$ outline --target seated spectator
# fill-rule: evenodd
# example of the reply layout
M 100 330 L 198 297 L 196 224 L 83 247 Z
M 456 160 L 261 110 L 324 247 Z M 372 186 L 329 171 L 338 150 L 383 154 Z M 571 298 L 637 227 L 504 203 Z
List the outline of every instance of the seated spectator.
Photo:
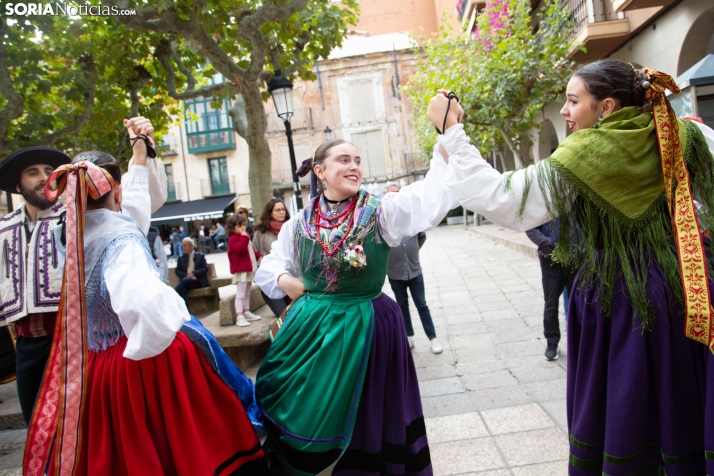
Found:
M 182 297 L 188 309 L 187 293 L 191 290 L 200 288 L 209 287 L 209 282 L 207 277 L 208 269 L 208 265 L 204 254 L 194 250 L 194 244 L 191 238 L 183 238 L 182 244 L 183 248 L 183 254 L 178 260 L 175 272 L 180 281 L 175 288 L 176 292 Z

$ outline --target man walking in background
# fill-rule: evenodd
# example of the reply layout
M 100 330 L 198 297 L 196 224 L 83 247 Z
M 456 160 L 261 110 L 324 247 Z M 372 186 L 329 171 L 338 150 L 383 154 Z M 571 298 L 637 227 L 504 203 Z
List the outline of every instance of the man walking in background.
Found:
M 425 332 L 430 341 L 432 352 L 436 354 L 441 353 L 443 349 L 437 338 L 430 312 L 425 299 L 425 290 L 422 271 L 419 259 L 419 251 L 426 240 L 426 234 L 422 232 L 414 236 L 404 238 L 399 246 L 391 249 L 388 270 L 388 278 L 396 300 L 402 311 L 410 347 L 414 349 L 414 333 L 409 308 L 409 291 L 416 306 Z M 399 192 L 400 188 L 397 184 L 387 183 L 386 192 Z
M 558 316 L 559 300 L 564 288 L 570 293 L 575 276 L 575 271 L 571 267 L 552 262 L 551 255 L 557 243 L 559 228 L 559 219 L 555 219 L 526 232 L 529 239 L 538 246 L 538 253 L 542 274 L 542 282 L 545 302 L 543 323 L 544 327 L 544 335 L 547 341 L 547 348 L 545 354 L 545 358 L 550 361 L 558 360 L 558 345 L 561 337 Z

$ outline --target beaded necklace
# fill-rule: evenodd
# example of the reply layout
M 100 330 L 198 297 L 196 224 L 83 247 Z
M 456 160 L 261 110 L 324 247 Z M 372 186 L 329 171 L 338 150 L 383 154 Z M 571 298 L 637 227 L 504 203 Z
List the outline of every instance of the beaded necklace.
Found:
M 315 205 L 314 209 L 315 219 L 316 237 L 319 244 L 325 254 L 330 257 L 336 253 L 344 242 L 351 234 L 354 227 L 354 218 L 357 201 L 357 195 L 354 195 L 347 206 L 338 214 L 334 216 L 327 216 L 323 215 L 320 209 L 320 200 L 315 200 Z M 348 220 L 350 221 L 348 229 L 337 243 L 331 248 L 323 242 L 322 237 L 321 230 L 331 230 L 343 225 Z M 325 225 L 322 224 L 323 221 L 329 223 Z

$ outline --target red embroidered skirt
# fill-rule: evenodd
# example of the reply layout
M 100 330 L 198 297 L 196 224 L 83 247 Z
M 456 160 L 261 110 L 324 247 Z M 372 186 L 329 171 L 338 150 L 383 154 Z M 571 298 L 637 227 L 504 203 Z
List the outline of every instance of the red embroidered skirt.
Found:
M 199 348 L 180 331 L 167 350 L 153 358 L 136 361 L 122 357 L 127 341 L 125 337 L 105 351 L 89 352 L 87 400 L 83 422 L 81 461 L 78 475 L 101 476 L 222 475 L 263 475 L 265 464 L 264 453 L 239 398 L 212 368 Z

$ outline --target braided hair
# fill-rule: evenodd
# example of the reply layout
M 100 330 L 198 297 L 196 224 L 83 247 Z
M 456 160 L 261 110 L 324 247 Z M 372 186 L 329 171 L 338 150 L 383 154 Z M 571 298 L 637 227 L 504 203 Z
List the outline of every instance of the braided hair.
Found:
M 645 100 L 646 88 L 643 83 L 649 80 L 647 74 L 640 70 L 634 68 L 631 64 L 612 59 L 604 59 L 580 66 L 573 75 L 582 79 L 586 89 L 598 102 L 608 98 L 616 99 L 621 107 L 637 106 L 643 113 L 646 108 Z

